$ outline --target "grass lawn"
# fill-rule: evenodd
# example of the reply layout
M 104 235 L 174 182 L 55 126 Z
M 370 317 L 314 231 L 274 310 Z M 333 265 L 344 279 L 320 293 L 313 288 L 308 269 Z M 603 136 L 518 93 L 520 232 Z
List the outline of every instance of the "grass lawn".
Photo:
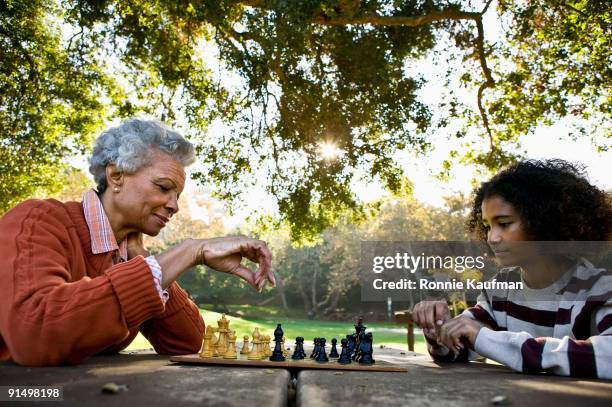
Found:
M 230 329 L 234 329 L 238 338 L 237 343 L 242 342 L 242 336 L 251 334 L 255 327 L 259 327 L 261 334 L 268 334 L 272 337 L 277 323 L 281 323 L 288 342 L 293 340 L 298 336 L 304 337 L 309 345 L 314 337 L 326 337 L 329 343 L 334 336 L 339 340 L 347 334 L 354 332 L 353 322 L 322 321 L 280 317 L 265 319 L 252 318 L 246 319 L 230 316 Z M 382 344 L 389 347 L 407 350 L 406 339 L 406 328 L 400 325 L 388 323 L 370 323 L 366 321 L 367 331 L 373 333 L 375 346 Z M 126 350 L 145 349 L 151 348 L 151 344 L 139 333 L 138 335 Z M 199 309 L 207 325 L 217 326 L 217 320 L 221 318 L 221 313 Z M 415 339 L 415 351 L 419 353 L 427 353 L 425 344 L 422 335 L 416 334 Z

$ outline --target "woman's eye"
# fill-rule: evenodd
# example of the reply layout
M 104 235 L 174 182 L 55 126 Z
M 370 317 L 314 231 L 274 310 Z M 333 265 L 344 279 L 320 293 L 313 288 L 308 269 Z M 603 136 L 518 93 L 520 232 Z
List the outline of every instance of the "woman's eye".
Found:
M 500 227 L 504 228 L 508 227 L 511 223 L 512 222 L 505 222 L 503 223 L 499 223 Z
M 170 191 L 170 189 L 165 187 L 165 186 L 162 185 L 158 185 L 158 186 L 162 192 L 166 192 Z

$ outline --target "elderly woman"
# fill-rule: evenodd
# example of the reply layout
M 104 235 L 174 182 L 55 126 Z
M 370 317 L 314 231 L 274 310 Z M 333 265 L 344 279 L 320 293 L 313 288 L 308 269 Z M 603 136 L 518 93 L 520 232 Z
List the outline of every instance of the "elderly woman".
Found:
M 237 275 L 259 290 L 266 282 L 275 283 L 271 268 L 271 254 L 264 242 L 246 237 L 226 237 L 210 239 L 189 239 L 158 255 L 152 257 L 142 245 L 142 234 L 156 236 L 178 210 L 178 199 L 185 185 L 185 167 L 195 160 L 194 147 L 177 133 L 154 121 L 130 120 L 105 132 L 97 139 L 90 162 L 90 168 L 98 187 L 85 193 L 82 202 L 59 202 L 55 200 L 30 200 L 18 205 L 0 219 L 0 279 L 0 359 L 11 359 L 19 364 L 35 366 L 75 363 L 89 356 L 103 352 L 116 352 L 126 348 L 140 330 L 159 354 L 181 354 L 198 352 L 205 324 L 197 308 L 175 281 L 183 272 L 196 265 L 206 265 L 218 271 Z M 260 265 L 254 274 L 240 263 L 244 257 Z

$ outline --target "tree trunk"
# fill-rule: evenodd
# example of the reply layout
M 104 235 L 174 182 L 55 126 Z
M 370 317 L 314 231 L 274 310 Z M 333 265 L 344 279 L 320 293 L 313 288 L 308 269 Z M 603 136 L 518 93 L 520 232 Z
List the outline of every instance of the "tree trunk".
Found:
M 283 308 L 286 311 L 290 310 L 289 309 L 288 301 L 287 301 L 285 289 L 283 280 L 279 275 L 275 275 L 277 285 L 278 295 L 280 296 Z

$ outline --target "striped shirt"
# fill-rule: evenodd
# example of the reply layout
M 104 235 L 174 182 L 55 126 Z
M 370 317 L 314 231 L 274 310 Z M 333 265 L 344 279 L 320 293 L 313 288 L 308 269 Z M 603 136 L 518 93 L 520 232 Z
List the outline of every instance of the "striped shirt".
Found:
M 529 289 L 525 283 L 523 290 L 483 290 L 475 305 L 462 314 L 489 326 L 481 328 L 474 345 L 475 353 L 467 349 L 455 355 L 427 337 L 429 352 L 436 361 L 466 361 L 480 355 L 503 364 L 517 371 L 535 373 L 544 371 L 565 376 L 612 379 L 612 272 L 596 268 L 585 259 L 580 259 L 574 267 L 553 284 L 543 289 Z M 522 281 L 520 267 L 501 269 L 495 278 L 499 281 Z
M 96 192 L 92 188 L 83 194 L 83 207 L 85 219 L 90 233 L 92 254 L 99 254 L 114 251 L 114 264 L 124 262 L 128 260 L 127 245 L 127 238 L 118 244 L 114 235 L 109 221 L 102 204 Z M 151 271 L 155 286 L 157 289 L 163 302 L 166 303 L 169 298 L 169 294 L 166 290 L 162 290 L 162 269 L 154 256 L 148 256 L 145 259 Z

